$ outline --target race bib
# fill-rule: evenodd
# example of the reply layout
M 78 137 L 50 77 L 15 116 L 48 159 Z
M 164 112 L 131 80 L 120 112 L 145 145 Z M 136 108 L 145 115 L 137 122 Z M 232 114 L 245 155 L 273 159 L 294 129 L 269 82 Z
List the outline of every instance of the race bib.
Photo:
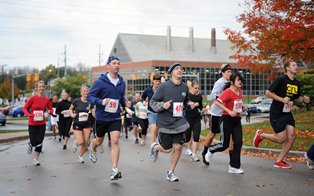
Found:
M 293 106 L 293 101 L 289 101 L 289 103 L 285 104 L 284 105 L 282 112 L 286 113 L 291 111 L 291 110 Z
M 68 110 L 64 110 L 63 116 L 66 117 L 70 117 L 70 111 Z
M 174 102 L 173 105 L 173 116 L 176 117 L 182 117 L 183 115 L 183 102 Z
M 83 122 L 88 120 L 89 114 L 85 112 L 80 112 L 79 115 L 78 120 L 79 122 Z
M 119 101 L 120 100 L 114 99 L 110 99 L 106 106 L 105 107 L 105 111 L 111 113 L 116 113 L 118 109 Z
M 139 118 L 144 119 L 148 118 L 147 117 L 147 113 L 143 112 L 140 112 L 139 114 Z
M 44 119 L 43 115 L 43 111 L 40 111 L 36 110 L 32 113 L 34 114 L 34 119 L 33 117 L 34 121 L 43 121 Z
M 243 103 L 242 100 L 234 100 L 233 112 L 237 113 L 241 113 L 242 111 L 242 107 Z
M 53 115 L 56 115 L 56 108 L 52 108 L 53 110 Z

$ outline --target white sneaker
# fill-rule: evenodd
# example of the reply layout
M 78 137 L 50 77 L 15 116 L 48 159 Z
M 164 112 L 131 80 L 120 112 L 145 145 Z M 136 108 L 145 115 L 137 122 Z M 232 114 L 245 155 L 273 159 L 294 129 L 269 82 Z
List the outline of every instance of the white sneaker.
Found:
M 198 157 L 194 154 L 192 154 L 190 158 L 191 158 L 191 161 L 195 162 L 199 162 L 200 161 Z
M 74 154 L 77 150 L 76 140 L 75 140 L 72 146 L 72 150 Z
M 187 148 L 185 152 L 185 154 L 191 156 L 193 154 L 191 149 L 189 148 Z
M 143 140 L 141 140 L 140 144 L 143 146 L 147 143 Z
M 119 168 L 113 168 L 111 172 L 110 180 L 117 180 L 121 178 L 122 178 L 122 174 L 121 173 L 118 169 Z
M 209 164 L 210 162 L 210 161 L 213 156 L 213 155 L 210 151 L 209 149 L 208 151 L 205 155 L 205 159 Z
M 78 159 L 77 162 L 80 163 L 84 163 L 84 157 L 82 156 L 83 157 L 79 156 L 78 155 Z
M 228 173 L 241 174 L 245 173 L 243 172 L 245 171 L 240 168 L 239 169 L 229 166 L 229 168 Z
M 167 171 L 167 175 L 166 178 L 168 181 L 175 182 L 179 181 L 179 179 L 175 174 L 175 173 L 171 171 Z
M 34 157 L 33 161 L 33 165 L 36 166 L 40 166 L 40 164 L 38 160 L 39 159 L 35 159 Z
M 307 153 L 304 154 L 306 155 L 304 155 L 307 160 L 307 165 L 309 169 L 313 170 L 314 168 L 314 161 L 312 161 L 312 160 L 308 158 Z

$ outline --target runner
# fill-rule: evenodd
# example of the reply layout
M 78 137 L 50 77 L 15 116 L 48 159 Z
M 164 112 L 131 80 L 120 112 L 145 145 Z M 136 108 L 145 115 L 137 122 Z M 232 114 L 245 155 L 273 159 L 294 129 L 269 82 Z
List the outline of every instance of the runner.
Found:
M 70 137 L 70 130 L 72 123 L 72 118 L 71 118 L 69 109 L 71 105 L 71 103 L 72 102 L 68 101 L 68 94 L 67 94 L 64 89 L 61 94 L 61 96 L 62 100 L 58 103 L 56 110 L 56 114 L 60 115 L 59 116 L 59 128 L 60 138 L 61 136 L 64 140 L 63 150 L 66 150 L 67 148 L 67 144 Z
M 307 165 L 309 169 L 313 170 L 314 168 L 314 143 L 308 150 L 305 154 L 305 157 L 307 161 Z
M 36 83 L 35 88 L 35 95 L 34 95 L 28 99 L 28 100 L 25 104 L 22 109 L 25 115 L 29 117 L 28 126 L 29 135 L 30 141 L 28 144 L 27 152 L 28 154 L 32 154 L 33 148 L 35 148 L 33 163 L 34 166 L 39 166 L 40 164 L 38 160 L 39 156 L 42 151 L 43 142 L 45 134 L 46 126 L 46 120 L 44 114 L 48 109 L 48 111 L 49 115 L 53 113 L 53 109 L 52 108 L 51 103 L 48 97 L 44 96 L 45 85 L 43 81 L 42 82 L 41 80 Z
M 92 148 L 89 157 L 92 162 L 95 163 L 97 162 L 96 150 L 97 146 L 101 145 L 103 142 L 105 134 L 109 133 L 111 137 L 111 153 L 112 163 L 111 180 L 117 180 L 122 177 L 121 173 L 117 167 L 119 159 L 120 151 L 119 142 L 121 127 L 121 111 L 120 104 L 124 109 L 125 105 L 125 101 L 124 94 L 126 85 L 122 77 L 118 74 L 120 67 L 120 60 L 115 56 L 109 56 L 107 63 L 107 67 L 109 68 L 109 72 L 101 75 L 94 83 L 90 91 L 87 96 L 88 102 L 96 106 L 95 118 L 96 122 L 96 138 L 92 142 Z
M 157 115 L 155 111 L 151 108 L 149 104 L 148 105 L 148 110 L 147 115 L 148 113 L 148 119 L 150 127 L 151 134 L 150 135 L 150 143 L 152 143 L 156 141 L 157 136 L 158 132 L 158 128 L 156 124 L 157 119 Z M 153 85 L 149 87 L 143 92 L 142 99 L 143 100 L 147 100 L 148 102 L 149 103 L 152 97 L 160 85 L 161 83 L 161 78 L 160 74 L 155 74 L 153 78 L 152 84 Z
M 135 114 L 135 105 L 141 100 L 141 96 L 140 93 L 135 93 L 133 97 L 133 101 L 131 103 L 131 109 L 134 113 L 134 115 L 132 117 L 132 122 L 133 128 L 132 130 L 135 138 L 135 142 L 133 143 L 138 144 L 139 142 L 139 130 L 137 118 Z
M 146 143 L 146 136 L 148 127 L 147 110 L 147 105 L 148 105 L 147 101 L 141 101 L 141 100 L 137 102 L 134 108 L 135 108 L 135 112 L 136 120 L 138 123 L 140 127 L 141 133 L 141 139 L 140 143 L 143 147 Z
M 75 137 L 75 139 L 73 145 L 73 152 L 74 154 L 77 150 L 77 146 L 81 146 L 80 153 L 77 162 L 82 163 L 84 163 L 84 159 L 83 156 L 85 152 L 87 149 L 91 132 L 91 126 L 89 117 L 89 113 L 91 113 L 91 109 L 92 109 L 91 105 L 87 102 L 87 98 L 86 97 L 89 90 L 89 87 L 85 85 L 82 85 L 81 90 L 81 97 L 74 99 L 70 107 L 70 114 L 73 119 L 73 130 Z
M 190 110 L 187 110 L 185 116 L 187 120 L 189 123 L 190 127 L 185 133 L 185 139 L 187 143 L 187 152 L 186 154 L 190 155 L 191 160 L 195 162 L 199 162 L 199 158 L 196 155 L 196 154 L 198 147 L 200 137 L 201 129 L 201 118 L 202 120 L 201 112 L 203 108 L 202 105 L 202 95 L 199 94 L 200 89 L 200 85 L 198 81 L 194 79 L 191 83 L 191 87 L 188 94 L 188 99 L 195 103 L 195 108 Z M 193 138 L 193 141 L 190 139 Z
M 229 81 L 232 73 L 232 69 L 230 65 L 228 64 L 223 64 L 221 67 L 221 73 L 222 77 L 216 81 L 214 85 L 210 95 L 209 98 L 210 101 L 213 101 L 210 114 L 211 114 L 210 124 L 210 128 L 211 132 L 207 135 L 204 141 L 204 148 L 202 154 L 203 163 L 206 165 L 210 165 L 208 164 L 210 163 L 205 160 L 205 155 L 208 151 L 208 148 L 211 144 L 217 133 L 222 133 L 221 126 L 221 119 L 222 113 L 223 111 L 217 106 L 215 100 L 219 97 L 223 90 L 225 86 Z M 230 156 L 231 158 L 231 154 L 233 152 L 229 149 Z M 223 140 L 223 134 L 221 134 L 221 140 Z
M 56 109 L 58 102 L 58 97 L 57 95 L 53 95 L 52 104 L 53 112 L 51 116 L 51 128 L 53 136 L 53 139 L 56 140 L 56 131 L 58 127 L 58 115 L 56 113 Z
M 264 139 L 267 139 L 274 142 L 283 144 L 282 150 L 278 157 L 276 163 L 275 161 L 274 167 L 287 169 L 291 169 L 293 167 L 284 161 L 284 159 L 292 147 L 296 137 L 295 132 L 295 122 L 291 110 L 294 101 L 301 103 L 310 103 L 310 98 L 306 96 L 301 97 L 301 86 L 299 81 L 295 78 L 297 73 L 297 65 L 295 61 L 288 61 L 284 63 L 285 75 L 276 79 L 270 86 L 266 93 L 267 97 L 273 99 L 270 109 L 270 121 L 271 125 L 274 130 L 275 134 L 267 134 L 257 129 L 255 136 L 253 140 L 253 146 L 258 147 L 260 142 Z
M 217 106 L 223 110 L 222 118 L 223 126 L 223 138 L 222 143 L 217 144 L 210 146 L 206 155 L 205 156 L 205 160 L 209 163 L 214 153 L 218 152 L 222 152 L 228 148 L 229 146 L 231 135 L 233 140 L 233 151 L 230 157 L 230 163 L 228 173 L 242 174 L 245 172 L 240 168 L 241 164 L 240 157 L 241 157 L 242 139 L 242 129 L 241 118 L 240 114 L 242 111 L 243 104 L 242 99 L 242 84 L 243 80 L 242 76 L 238 73 L 233 73 L 230 78 L 230 83 L 226 85 L 226 89 L 222 93 L 217 99 L 215 103 Z
M 162 83 L 155 93 L 151 99 L 150 104 L 153 110 L 157 112 L 157 125 L 159 128 L 159 136 L 158 134 L 159 145 L 155 142 L 151 144 L 150 157 L 153 162 L 157 161 L 159 151 L 166 153 L 171 153 L 172 151 L 171 158 L 170 169 L 167 173 L 166 179 L 172 182 L 179 181 L 179 179 L 174 172 L 177 164 L 180 158 L 182 150 L 182 145 L 184 142 L 184 132 L 189 128 L 189 124 L 183 115 L 183 107 L 190 105 L 191 109 L 194 109 L 194 103 L 188 102 L 187 95 L 188 91 L 188 87 L 182 80 L 184 69 L 180 63 L 176 63 L 171 65 L 168 72 L 171 74 L 171 79 Z
M 126 107 L 124 113 L 124 121 L 123 125 L 124 123 L 125 135 L 126 133 L 125 138 L 128 139 L 128 132 L 132 130 L 132 115 L 135 113 L 130 109 L 131 107 L 131 101 L 127 100 L 126 103 Z

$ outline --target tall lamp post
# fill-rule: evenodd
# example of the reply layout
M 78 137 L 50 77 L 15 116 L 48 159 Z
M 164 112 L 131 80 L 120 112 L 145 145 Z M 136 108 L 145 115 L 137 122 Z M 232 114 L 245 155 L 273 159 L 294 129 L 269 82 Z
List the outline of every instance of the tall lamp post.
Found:
M 49 77 L 49 97 L 51 97 L 51 92 L 52 94 L 51 87 L 51 77 Z M 51 67 L 48 71 L 49 72 L 49 76 L 51 76 L 52 71 Z

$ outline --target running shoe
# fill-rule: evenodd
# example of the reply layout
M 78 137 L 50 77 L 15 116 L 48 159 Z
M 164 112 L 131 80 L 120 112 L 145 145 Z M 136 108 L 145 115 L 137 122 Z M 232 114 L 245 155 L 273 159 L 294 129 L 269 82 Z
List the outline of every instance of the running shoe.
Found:
M 94 153 L 92 149 L 89 154 L 89 157 L 92 162 L 95 163 L 97 162 L 97 158 L 96 153 L 95 151 Z
M 137 139 L 135 139 L 135 144 L 138 144 L 139 142 L 139 140 Z
M 263 132 L 259 130 L 257 130 L 253 139 L 253 143 L 254 147 L 258 148 L 256 147 L 258 147 L 260 142 L 262 141 L 261 136 L 261 135 Z
M 287 169 L 291 169 L 293 167 L 285 162 L 285 161 L 282 160 L 280 161 L 275 162 L 274 167 L 279 168 Z
M 304 155 L 307 160 L 307 165 L 309 169 L 313 170 L 314 168 L 314 161 L 308 158 L 307 153 L 304 154 L 306 155 Z
M 40 164 L 38 160 L 34 158 L 33 161 L 33 165 L 36 166 L 40 166 Z
M 149 156 L 150 156 L 151 161 L 155 162 L 157 160 L 158 156 L 158 150 L 155 149 L 155 146 L 159 145 L 155 142 L 151 144 Z
M 173 171 L 167 171 L 167 177 L 166 178 L 168 181 L 175 182 L 179 181 L 179 179 L 175 174 Z
M 32 153 L 33 148 L 31 144 L 29 142 L 27 148 L 27 153 L 30 154 Z
M 191 149 L 189 148 L 187 148 L 185 152 L 185 154 L 191 156 L 193 154 Z
M 62 140 L 61 136 L 60 138 L 59 136 L 59 142 L 63 141 Z
M 72 146 L 72 150 L 74 154 L 77 150 L 76 140 L 74 140 L 74 142 Z
M 190 158 L 191 160 L 191 161 L 195 162 L 199 162 L 200 161 L 198 157 L 194 154 L 192 154 Z
M 141 145 L 142 146 L 143 146 L 147 143 L 143 140 L 142 139 L 140 143 Z
M 207 166 L 209 166 L 210 163 L 206 161 L 205 156 L 206 155 L 202 153 L 202 157 L 203 163 Z
M 245 173 L 243 172 L 245 171 L 240 168 L 238 169 L 239 168 L 235 168 L 230 166 L 229 167 L 228 173 L 241 174 Z
M 210 161 L 213 155 L 210 151 L 209 149 L 208 151 L 205 155 L 205 158 L 206 162 L 210 163 Z
M 122 178 L 122 174 L 121 173 L 118 169 L 119 168 L 113 168 L 111 172 L 110 180 L 117 180 L 121 178 Z
M 83 157 L 79 156 L 78 155 L 78 159 L 77 162 L 80 163 L 84 163 L 84 157 L 82 156 Z

